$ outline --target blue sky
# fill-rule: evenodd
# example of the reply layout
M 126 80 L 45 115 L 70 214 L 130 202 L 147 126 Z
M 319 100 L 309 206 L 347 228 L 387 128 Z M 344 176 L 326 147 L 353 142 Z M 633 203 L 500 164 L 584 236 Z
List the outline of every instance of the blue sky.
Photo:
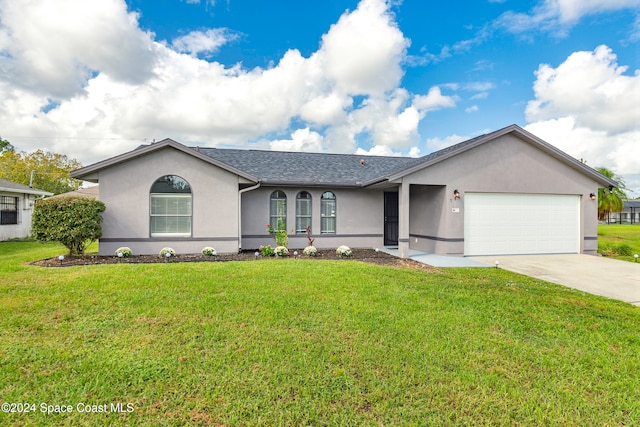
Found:
M 141 143 L 169 137 L 184 143 L 209 146 L 400 155 L 424 155 L 457 142 L 515 123 L 591 165 L 609 167 L 624 177 L 633 197 L 640 195 L 640 0 L 483 0 L 459 2 L 325 0 L 321 2 L 233 0 L 102 0 L 97 3 L 80 0 L 34 1 L 0 0 L 0 135 L 25 152 L 42 148 L 66 154 L 88 164 L 132 149 Z

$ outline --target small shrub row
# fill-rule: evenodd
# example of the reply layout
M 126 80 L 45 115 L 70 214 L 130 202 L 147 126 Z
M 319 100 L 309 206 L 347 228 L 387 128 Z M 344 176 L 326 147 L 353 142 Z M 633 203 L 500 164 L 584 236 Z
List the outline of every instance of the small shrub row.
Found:
M 269 245 L 264 245 L 259 248 L 260 254 L 265 257 L 276 256 L 282 257 L 289 256 L 289 250 L 284 246 L 278 246 L 275 248 Z M 128 247 L 120 247 L 115 251 L 116 257 L 129 257 L 133 255 L 132 250 Z M 352 250 L 347 246 L 341 245 L 336 250 L 336 254 L 342 257 L 348 257 L 352 256 Z M 159 255 L 162 257 L 172 257 L 176 255 L 175 249 L 169 247 L 165 247 L 160 250 Z M 315 257 L 318 251 L 315 247 L 310 245 L 304 248 L 303 254 L 310 257 Z M 201 252 L 203 256 L 216 256 L 217 254 L 215 248 L 207 246 L 202 249 Z
M 117 257 L 129 257 L 133 254 L 132 250 L 128 247 L 121 247 L 116 249 L 115 253 Z M 163 247 L 159 253 L 160 257 L 171 257 L 176 255 L 175 249 L 168 247 Z M 216 256 L 217 254 L 215 248 L 207 246 L 202 249 L 201 252 L 203 256 Z
M 259 247 L 259 252 L 262 256 L 267 257 L 274 256 L 288 256 L 289 252 L 287 248 L 283 246 L 278 246 L 275 248 L 269 245 L 263 245 Z M 336 254 L 342 257 L 348 257 L 352 256 L 352 250 L 347 246 L 342 245 L 336 249 Z M 314 257 L 317 256 L 318 251 L 315 247 L 310 245 L 303 249 L 303 254 L 310 257 Z

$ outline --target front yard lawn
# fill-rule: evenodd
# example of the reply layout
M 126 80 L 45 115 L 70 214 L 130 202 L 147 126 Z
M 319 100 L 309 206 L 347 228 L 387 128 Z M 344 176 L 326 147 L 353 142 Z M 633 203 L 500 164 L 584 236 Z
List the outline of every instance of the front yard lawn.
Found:
M 23 263 L 63 253 L 61 247 L 30 242 L 0 242 L 0 394 L 0 425 L 230 426 L 365 425 L 635 425 L 640 419 L 640 313 L 637 307 L 496 269 L 450 269 L 434 272 L 378 266 L 351 261 L 291 260 L 40 268 Z M 4 409 L 26 404 L 35 405 L 30 413 L 6 413 Z M 60 410 L 71 406 L 69 413 L 47 414 L 48 407 Z
M 604 256 L 629 261 L 635 261 L 634 254 L 640 254 L 640 224 L 629 225 L 621 224 L 602 224 L 598 226 L 598 252 Z

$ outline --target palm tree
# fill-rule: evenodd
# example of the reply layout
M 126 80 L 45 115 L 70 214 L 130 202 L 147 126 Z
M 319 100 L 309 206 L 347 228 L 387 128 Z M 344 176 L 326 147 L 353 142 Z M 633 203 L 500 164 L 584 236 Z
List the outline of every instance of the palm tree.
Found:
M 626 188 L 624 181 L 612 171 L 603 167 L 597 167 L 596 170 L 601 174 L 618 182 L 618 186 L 611 189 L 606 189 L 602 188 L 598 190 L 598 218 L 601 222 L 606 220 L 610 212 L 618 212 L 623 210 L 623 200 L 627 199 L 627 195 L 624 191 Z

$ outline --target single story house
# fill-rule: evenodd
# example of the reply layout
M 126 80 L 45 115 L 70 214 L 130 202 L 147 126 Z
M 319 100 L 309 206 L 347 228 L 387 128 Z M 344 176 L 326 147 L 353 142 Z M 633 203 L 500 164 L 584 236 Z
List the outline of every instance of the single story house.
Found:
M 29 237 L 31 232 L 31 222 L 33 209 L 36 199 L 53 195 L 51 193 L 3 179 L 0 179 L 0 241 Z
M 607 219 L 607 223 L 617 223 L 640 224 L 640 200 L 623 200 L 623 207 L 622 211 L 618 212 L 610 212 Z
M 608 188 L 618 184 L 516 125 L 512 125 L 418 158 L 187 147 L 169 138 L 73 171 L 74 178 L 100 183 L 100 198 L 106 205 L 99 254 L 110 255 L 120 246 L 128 246 L 137 254 L 156 254 L 163 246 L 170 246 L 180 253 L 197 253 L 205 246 L 213 246 L 222 254 L 274 243 L 266 229 L 266 224 L 276 225 L 280 219 L 286 223 L 290 248 L 304 248 L 307 243 L 305 229 L 310 225 L 317 248 L 334 248 L 341 245 L 370 248 L 388 246 L 397 247 L 400 256 L 407 257 L 410 249 L 455 256 L 515 254 L 584 253 L 596 254 L 597 248 L 597 188 Z

